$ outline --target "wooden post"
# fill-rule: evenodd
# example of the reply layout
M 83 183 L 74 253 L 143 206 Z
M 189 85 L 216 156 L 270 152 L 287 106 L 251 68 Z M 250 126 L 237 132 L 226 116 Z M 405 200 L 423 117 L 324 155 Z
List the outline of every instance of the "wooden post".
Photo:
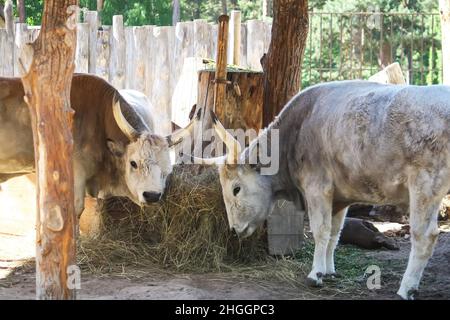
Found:
M 13 5 L 11 0 L 7 0 L 5 4 L 4 10 L 5 22 L 6 29 L 9 35 L 12 37 L 14 36 L 14 29 L 13 10 Z
M 25 5 L 24 1 L 26 0 L 17 0 L 17 9 L 19 16 L 19 22 L 22 23 L 26 23 L 26 16 Z
M 262 71 L 261 60 L 264 54 L 264 41 L 265 37 L 264 30 L 264 22 L 257 20 L 249 20 L 247 23 L 247 63 L 249 68 L 256 71 Z
M 441 21 L 442 49 L 443 71 L 443 84 L 450 85 L 450 0 L 439 0 L 439 6 Z
M 98 16 L 97 18 L 98 13 L 95 11 L 85 11 L 84 14 L 84 22 L 88 23 L 89 27 L 89 73 L 91 73 L 95 74 L 96 70 L 96 56 L 97 40 L 98 20 Z
M 34 43 L 21 46 L 20 63 L 25 94 L 25 100 L 29 107 L 32 121 L 37 177 L 37 215 L 36 238 L 37 243 L 36 258 L 36 298 L 41 299 L 75 299 L 75 287 L 70 286 L 68 272 L 76 263 L 75 255 L 76 245 L 75 240 L 76 220 L 74 208 L 74 184 L 72 155 L 73 151 L 73 142 L 72 129 L 74 112 L 70 106 L 70 94 L 74 65 L 76 42 L 77 0 L 45 0 L 42 25 L 40 34 Z
M 125 47 L 125 34 L 123 20 L 123 16 L 119 15 L 115 15 L 113 18 L 113 23 L 111 41 L 111 47 L 110 80 L 113 86 L 117 89 L 123 89 L 125 86 L 125 60 L 126 56 Z
M 107 81 L 110 81 L 109 77 L 110 73 L 109 71 L 110 65 L 110 27 L 107 28 L 103 28 L 97 31 L 97 38 L 96 49 L 93 51 L 96 51 L 96 59 L 95 64 L 96 68 L 94 73 Z
M 227 48 L 228 36 L 229 16 L 223 15 L 219 17 L 218 43 L 217 45 L 216 68 L 214 91 L 214 110 L 220 112 L 221 108 L 220 107 L 223 103 L 225 98 L 227 86 Z M 222 114 L 218 113 L 218 117 L 223 116 Z
M 75 62 L 76 66 L 75 72 L 79 73 L 89 73 L 89 24 L 85 23 L 77 23 L 77 41 L 76 56 L 75 54 L 76 60 Z
M 231 25 L 229 36 L 228 51 L 228 64 L 239 66 L 240 64 L 240 56 L 241 34 L 241 12 L 234 9 L 231 13 L 230 25 Z

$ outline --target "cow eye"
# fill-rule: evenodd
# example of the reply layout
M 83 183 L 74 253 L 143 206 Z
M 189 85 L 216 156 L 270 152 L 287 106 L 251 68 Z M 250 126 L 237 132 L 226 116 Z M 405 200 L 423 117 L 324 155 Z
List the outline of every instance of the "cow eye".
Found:
M 130 164 L 134 169 L 137 169 L 137 163 L 135 161 L 131 161 Z
M 241 188 L 239 187 L 235 187 L 233 190 L 233 195 L 235 196 L 240 192 Z

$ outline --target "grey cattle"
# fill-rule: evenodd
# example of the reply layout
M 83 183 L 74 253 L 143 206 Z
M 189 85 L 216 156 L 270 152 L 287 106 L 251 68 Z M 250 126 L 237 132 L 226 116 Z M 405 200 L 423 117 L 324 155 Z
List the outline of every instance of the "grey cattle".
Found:
M 321 84 L 311 87 L 295 96 L 267 129 L 241 153 L 237 142 L 229 138 L 218 120 L 213 125 L 220 137 L 224 138 L 228 148 L 227 163 L 219 166 L 221 183 L 230 225 L 241 236 L 249 236 L 269 215 L 276 199 L 292 199 L 299 207 L 305 202 L 315 242 L 315 249 L 312 270 L 308 276 L 308 282 L 314 285 L 321 285 L 323 276 L 335 273 L 334 252 L 348 206 L 355 203 L 390 204 L 409 210 L 410 214 L 412 248 L 407 268 L 402 280 L 398 294 L 405 299 L 412 299 L 418 287 L 424 269 L 433 251 L 438 235 L 437 218 L 440 202 L 450 188 L 450 88 L 445 86 L 408 86 L 386 85 L 363 81 L 344 81 Z M 272 175 L 261 175 L 261 164 L 247 165 L 263 139 L 271 139 L 275 130 L 279 130 L 279 154 L 271 155 L 279 159 L 279 171 Z M 208 159 L 208 164 L 221 159 Z
M 166 178 L 172 171 L 169 155 L 169 149 L 174 141 L 180 141 L 186 131 L 181 130 L 170 136 L 164 137 L 157 135 L 153 130 L 153 118 L 148 101 L 143 94 L 130 90 L 119 91 L 97 76 L 77 74 L 73 76 L 71 92 L 71 107 L 75 110 L 74 127 L 74 165 L 75 187 L 75 210 L 79 216 L 84 208 L 84 197 L 86 192 L 93 197 L 105 198 L 112 196 L 124 196 L 141 205 L 159 200 L 164 191 Z M 33 140 L 29 110 L 23 98 L 24 94 L 21 80 L 17 78 L 0 78 L 0 183 L 13 177 L 29 173 L 34 171 L 34 155 Z

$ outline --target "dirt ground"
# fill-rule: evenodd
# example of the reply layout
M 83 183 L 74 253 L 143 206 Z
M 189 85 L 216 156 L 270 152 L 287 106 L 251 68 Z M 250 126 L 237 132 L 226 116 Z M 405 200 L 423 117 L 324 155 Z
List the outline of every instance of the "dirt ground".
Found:
M 302 284 L 303 275 L 299 275 L 300 281 L 294 286 L 289 281 L 273 280 L 264 277 L 255 280 L 251 273 L 232 274 L 224 273 L 190 274 L 172 273 L 165 270 L 140 270 L 140 277 L 130 277 L 126 274 L 120 275 L 97 275 L 86 273 L 82 275 L 81 288 L 78 292 L 78 298 L 83 299 L 234 299 L 238 300 L 251 299 L 395 299 L 400 280 L 406 265 L 410 247 L 408 239 L 398 238 L 400 251 L 381 250 L 373 251 L 351 249 L 359 256 L 381 267 L 381 290 L 370 290 L 365 286 L 366 280 L 362 272 L 350 280 L 355 283 L 354 290 L 352 286 L 342 286 L 342 290 L 336 289 L 349 279 L 337 279 L 332 282 L 326 282 L 323 289 L 308 288 Z M 21 178 L 2 185 L 3 189 L 0 193 L 0 299 L 35 299 L 34 247 L 34 217 L 29 213 L 34 213 L 33 201 L 28 200 L 34 192 L 32 184 Z M 437 247 L 423 278 L 419 299 L 450 299 L 450 277 L 447 272 L 450 265 L 450 233 L 442 231 Z M 341 261 L 348 250 L 338 250 L 337 270 L 339 271 Z

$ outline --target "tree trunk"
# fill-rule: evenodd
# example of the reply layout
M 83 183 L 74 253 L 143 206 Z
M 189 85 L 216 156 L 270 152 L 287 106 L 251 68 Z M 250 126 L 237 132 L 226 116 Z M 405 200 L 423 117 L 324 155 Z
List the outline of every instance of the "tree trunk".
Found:
M 19 22 L 21 23 L 25 23 L 26 21 L 26 15 L 25 4 L 25 0 L 17 0 L 17 9 L 19 16 Z
M 76 263 L 75 255 L 76 221 L 74 210 L 74 183 L 72 158 L 73 148 L 72 128 L 74 111 L 70 108 L 70 93 L 74 64 L 74 57 L 76 42 L 77 0 L 45 0 L 44 9 L 40 35 L 33 44 L 24 44 L 20 57 L 23 75 L 22 79 L 25 91 L 25 100 L 28 104 L 31 115 L 33 130 L 37 178 L 37 218 L 36 235 L 37 239 L 36 266 L 36 295 L 38 299 L 75 299 L 75 286 L 71 281 L 71 273 Z
M 180 20 L 180 0 L 173 0 L 173 8 L 172 21 L 172 25 L 175 26 Z
M 263 59 L 262 63 L 265 74 L 264 89 L 264 101 L 263 120 L 265 127 L 269 124 L 289 100 L 300 90 L 301 84 L 301 69 L 308 31 L 308 0 L 276 0 L 274 3 L 274 15 L 270 46 L 267 54 Z
M 442 38 L 442 49 L 443 71 L 443 84 L 450 85 L 450 0 L 439 0 L 439 7 L 441 20 Z

